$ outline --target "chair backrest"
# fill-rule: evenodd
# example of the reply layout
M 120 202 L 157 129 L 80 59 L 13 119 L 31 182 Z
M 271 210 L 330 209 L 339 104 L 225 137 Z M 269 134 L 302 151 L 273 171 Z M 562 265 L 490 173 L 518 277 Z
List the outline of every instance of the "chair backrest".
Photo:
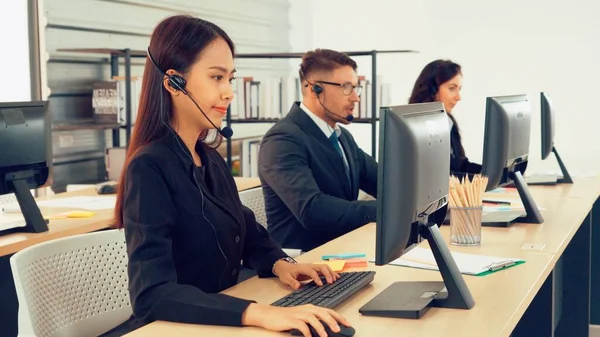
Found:
M 115 229 L 73 236 L 54 240 L 32 246 L 16 253 L 10 259 L 19 304 L 18 325 L 20 336 L 58 337 L 83 336 L 97 336 L 115 327 L 129 318 L 132 312 L 129 298 L 127 268 L 128 259 L 126 249 L 124 231 Z
M 5 204 L 18 202 L 18 201 L 15 194 L 13 193 L 10 193 L 6 194 L 0 195 L 0 205 Z M 36 195 L 36 190 L 34 189 L 30 189 L 31 194 L 35 197 Z
M 10 194 L 0 195 L 0 205 L 5 204 L 16 202 L 17 202 L 16 195 L 13 193 L 8 193 Z
M 254 213 L 257 221 L 266 228 L 267 226 L 267 222 L 262 187 L 255 188 L 246 190 L 239 192 L 239 196 L 241 200 L 242 204 L 251 209 Z

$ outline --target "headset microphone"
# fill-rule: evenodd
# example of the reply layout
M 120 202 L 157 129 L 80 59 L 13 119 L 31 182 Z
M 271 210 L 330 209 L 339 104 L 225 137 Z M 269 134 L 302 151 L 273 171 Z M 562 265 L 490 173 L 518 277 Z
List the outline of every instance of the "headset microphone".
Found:
M 337 118 L 343 118 L 347 120 L 345 121 L 352 122 L 354 118 L 353 114 L 349 114 L 344 117 L 338 115 L 334 113 L 325 107 L 325 106 L 321 101 L 319 96 L 323 91 L 323 87 L 319 84 L 314 83 L 316 84 L 312 84 L 312 89 L 315 93 L 317 96 L 319 102 L 324 109 L 326 113 L 327 113 Z
M 160 68 L 150 52 L 149 47 L 147 51 L 150 59 L 154 66 L 166 76 L 167 76 L 169 84 L 172 88 L 180 91 L 188 97 L 189 97 L 194 104 L 206 119 L 224 138 L 229 139 L 233 134 L 233 130 L 228 126 L 221 128 L 217 127 L 204 112 L 196 101 L 185 89 L 186 84 L 186 80 L 181 76 L 176 74 L 170 75 L 168 74 Z
M 332 112 L 324 106 L 324 105 L 321 101 L 319 96 L 324 90 L 321 84 L 315 83 L 311 83 L 306 76 L 301 67 L 300 71 L 303 77 L 304 77 L 308 84 L 310 84 L 313 92 L 316 94 L 319 102 L 325 111 L 327 113 L 337 118 L 343 118 L 347 120 L 345 121 L 352 122 L 354 118 L 353 114 L 349 114 L 345 117 L 342 117 Z

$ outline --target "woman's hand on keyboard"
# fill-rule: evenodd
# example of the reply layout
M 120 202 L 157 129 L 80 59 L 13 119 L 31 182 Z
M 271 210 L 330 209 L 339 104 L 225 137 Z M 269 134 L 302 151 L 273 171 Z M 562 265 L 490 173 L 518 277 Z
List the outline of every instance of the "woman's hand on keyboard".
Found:
M 332 331 L 339 332 L 340 330 L 339 324 L 349 327 L 350 323 L 341 315 L 333 310 L 312 305 L 311 304 L 292 307 L 275 307 L 262 304 L 252 303 L 246 310 L 243 315 L 242 320 L 242 325 L 261 327 L 271 331 L 286 331 L 296 329 L 302 332 L 305 337 L 312 337 L 308 325 L 313 326 L 316 331 L 323 337 L 327 337 L 322 321 L 329 326 Z
M 294 289 L 297 289 L 301 286 L 300 281 L 308 280 L 312 279 L 319 286 L 323 285 L 320 274 L 324 276 L 328 284 L 331 284 L 341 277 L 336 273 L 327 265 L 323 264 L 294 264 L 281 260 L 275 263 L 273 270 L 276 275 L 277 275 L 281 282 L 290 286 Z

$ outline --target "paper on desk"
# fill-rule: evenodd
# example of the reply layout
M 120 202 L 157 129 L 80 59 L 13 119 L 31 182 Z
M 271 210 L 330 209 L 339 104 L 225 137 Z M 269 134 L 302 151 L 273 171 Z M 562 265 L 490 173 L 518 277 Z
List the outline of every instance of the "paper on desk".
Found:
M 111 195 L 109 196 L 86 196 L 70 197 L 47 200 L 36 201 L 38 207 L 70 208 L 73 209 L 98 210 L 103 210 L 114 209 L 116 202 L 116 195 Z M 10 203 L 2 206 L 3 211 L 7 213 L 12 212 L 21 212 L 18 203 Z
M 483 213 L 498 212 L 507 211 L 505 212 L 511 211 L 515 211 L 524 210 L 525 208 L 522 201 L 520 199 L 498 198 L 490 197 L 486 197 L 485 200 L 510 202 L 510 205 L 502 204 L 494 204 L 483 202 Z M 538 205 L 538 210 L 543 211 L 547 209 Z
M 335 272 L 341 272 L 344 268 L 346 261 L 344 260 L 331 260 L 327 261 L 323 261 L 315 262 L 315 264 L 326 264 Z
M 25 227 L 26 223 L 23 217 L 19 217 L 15 217 L 17 218 L 12 217 L 8 219 L 4 217 L 0 217 L 0 232 L 2 231 L 11 229 L 19 227 Z
M 454 252 L 451 252 L 453 258 L 462 274 L 471 275 L 481 275 L 489 272 L 490 266 L 494 266 L 510 261 L 518 264 L 526 262 L 521 259 L 470 254 Z M 430 249 L 415 247 L 400 258 L 395 260 L 390 263 L 392 265 L 402 266 L 432 270 L 439 270 L 435 261 L 433 254 Z

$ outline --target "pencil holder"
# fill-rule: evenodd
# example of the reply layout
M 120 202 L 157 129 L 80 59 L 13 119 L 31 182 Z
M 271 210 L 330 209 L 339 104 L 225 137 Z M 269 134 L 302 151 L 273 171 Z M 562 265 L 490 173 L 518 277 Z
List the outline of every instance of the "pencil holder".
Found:
M 483 206 L 477 207 L 450 207 L 450 243 L 454 245 L 481 245 L 481 224 L 482 212 Z

